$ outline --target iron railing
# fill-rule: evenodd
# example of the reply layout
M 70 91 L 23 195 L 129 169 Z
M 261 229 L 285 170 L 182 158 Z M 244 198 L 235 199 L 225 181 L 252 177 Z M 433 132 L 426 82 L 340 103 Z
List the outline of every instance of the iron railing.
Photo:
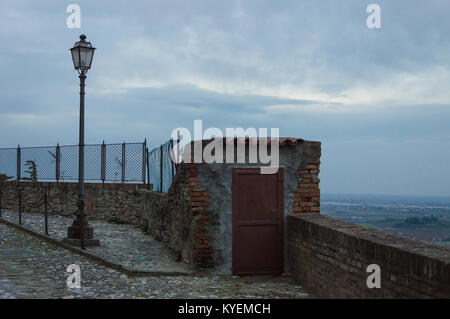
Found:
M 13 192 L 14 193 L 13 197 L 8 197 L 3 190 L 3 186 L 0 182 L 0 218 L 2 218 L 2 213 L 3 201 L 12 202 L 17 200 L 17 205 L 13 205 L 17 208 L 18 225 L 23 225 L 22 215 L 24 208 L 33 209 L 44 207 L 43 218 L 44 216 L 43 225 L 43 229 L 45 234 L 49 237 L 49 228 L 48 219 L 49 215 L 66 217 L 70 217 L 76 215 L 79 211 L 78 207 L 76 210 L 67 212 L 66 208 L 59 210 L 55 209 L 51 204 L 49 198 L 49 193 L 47 189 L 44 194 L 38 197 L 34 203 L 24 203 L 22 194 L 23 190 L 21 186 L 21 183 L 17 183 Z M 14 209 L 9 211 L 15 212 Z M 74 202 L 72 206 L 76 205 Z

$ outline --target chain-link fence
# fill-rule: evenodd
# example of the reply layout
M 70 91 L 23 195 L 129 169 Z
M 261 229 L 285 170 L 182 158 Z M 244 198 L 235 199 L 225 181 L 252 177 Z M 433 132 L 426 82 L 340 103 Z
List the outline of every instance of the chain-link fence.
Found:
M 172 160 L 171 153 L 173 146 L 173 140 L 171 140 L 159 146 L 148 152 L 149 181 L 150 184 L 153 184 L 153 188 L 155 191 L 167 193 L 172 182 L 173 177 L 176 172 L 176 165 Z
M 57 145 L 45 147 L 0 148 L 0 174 L 7 175 L 2 178 L 7 179 L 33 181 L 78 181 L 78 155 L 79 145 L 61 146 Z M 84 177 L 86 181 L 115 182 L 119 183 L 136 182 L 146 183 L 146 161 L 147 152 L 146 143 L 98 144 L 84 145 L 85 161 Z

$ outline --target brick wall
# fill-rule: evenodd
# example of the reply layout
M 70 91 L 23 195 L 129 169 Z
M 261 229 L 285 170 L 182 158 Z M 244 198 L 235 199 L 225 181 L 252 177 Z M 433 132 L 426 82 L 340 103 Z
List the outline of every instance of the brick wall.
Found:
M 294 198 L 292 206 L 292 211 L 295 213 L 320 213 L 320 193 L 319 184 L 320 180 L 318 176 L 320 171 L 321 142 L 307 142 L 303 143 L 304 147 L 304 158 L 300 166 L 298 187 L 294 194 Z
M 198 172 L 198 168 L 196 164 L 188 164 L 189 176 L 189 204 L 192 212 L 193 222 L 196 226 L 195 240 L 194 251 L 194 264 L 201 267 L 213 267 L 211 246 L 209 244 L 210 237 L 208 235 L 210 224 L 210 217 L 205 208 L 208 204 L 209 194 L 205 189 L 198 186 L 198 180 L 197 176 Z
M 316 297 L 333 298 L 450 298 L 450 249 L 396 236 L 374 229 L 344 222 L 317 214 L 296 214 L 288 216 L 288 244 L 290 267 L 295 279 L 306 286 Z M 368 289 L 366 282 L 367 278 L 370 274 L 366 272 L 369 264 L 378 264 L 381 268 L 381 288 Z

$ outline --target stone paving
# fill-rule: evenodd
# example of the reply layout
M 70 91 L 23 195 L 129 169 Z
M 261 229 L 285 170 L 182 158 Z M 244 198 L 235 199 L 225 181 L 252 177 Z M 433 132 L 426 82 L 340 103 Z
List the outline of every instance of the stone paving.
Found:
M 140 271 L 190 274 L 194 271 L 190 266 L 185 263 L 176 261 L 176 256 L 162 244 L 132 225 L 111 223 L 104 221 L 99 221 L 93 220 L 89 222 L 94 229 L 94 237 L 100 239 L 100 247 L 88 247 L 87 252 L 100 257 L 108 261 L 125 267 L 130 270 Z M 49 236 L 61 241 L 67 234 L 67 227 L 72 224 L 73 219 L 56 215 L 50 215 L 48 219 L 49 229 Z M 44 217 L 42 214 L 30 213 L 22 213 L 22 225 L 32 229 L 38 232 L 44 233 Z M 2 217 L 7 220 L 18 224 L 18 214 L 13 212 L 3 211 Z
M 39 239 L 31 235 L 0 223 L 0 299 L 7 298 L 62 298 L 66 299 L 79 298 L 225 298 L 309 298 L 308 294 L 289 277 L 247 277 L 237 278 L 229 276 L 163 276 L 129 277 L 122 273 L 99 264 L 85 257 Z M 71 264 L 76 264 L 80 266 L 81 272 L 81 289 L 69 289 L 66 285 L 68 274 L 65 269 Z

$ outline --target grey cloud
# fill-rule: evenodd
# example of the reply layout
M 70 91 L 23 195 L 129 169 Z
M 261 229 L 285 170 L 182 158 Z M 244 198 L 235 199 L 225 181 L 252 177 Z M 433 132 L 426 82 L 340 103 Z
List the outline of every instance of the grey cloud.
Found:
M 259 0 L 239 1 L 77 1 L 82 9 L 82 30 L 68 29 L 65 25 L 67 4 L 57 0 L 35 1 L 2 2 L 0 14 L 0 139 L 1 146 L 55 144 L 77 144 L 78 81 L 68 50 L 83 32 L 98 49 L 87 82 L 87 141 L 94 144 L 102 140 L 114 142 L 149 139 L 153 146 L 167 139 L 171 130 L 179 126 L 191 128 L 194 119 L 204 119 L 204 126 L 227 127 L 279 127 L 282 135 L 324 141 L 322 187 L 325 192 L 420 193 L 450 193 L 450 174 L 448 169 L 450 130 L 450 101 L 445 91 L 450 72 L 449 2 L 441 0 L 427 1 L 376 1 L 382 8 L 382 30 L 369 30 L 366 26 L 365 1 L 263 1 Z M 361 95 L 370 93 L 370 88 L 385 84 L 400 100 L 409 98 L 402 90 L 412 88 L 421 101 L 406 104 L 386 102 L 347 109 L 345 103 L 325 103 L 304 93 L 308 88 L 324 96 L 341 97 L 358 87 L 368 88 Z M 426 101 L 439 95 L 441 104 Z M 285 87 L 289 88 L 289 94 L 282 94 Z M 373 94 L 383 95 L 383 88 Z M 285 98 L 293 92 L 299 96 Z

